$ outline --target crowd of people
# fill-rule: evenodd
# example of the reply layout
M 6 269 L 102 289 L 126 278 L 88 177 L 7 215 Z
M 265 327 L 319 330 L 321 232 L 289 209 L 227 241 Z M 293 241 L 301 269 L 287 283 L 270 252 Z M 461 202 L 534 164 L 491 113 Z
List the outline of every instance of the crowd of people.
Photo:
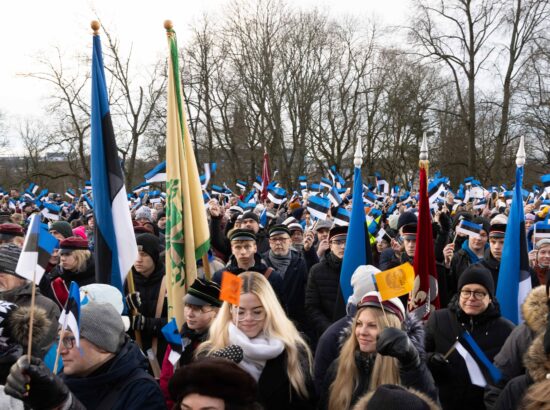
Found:
M 523 323 L 516 326 L 501 315 L 496 293 L 509 212 L 508 206 L 474 207 L 467 203 L 456 205 L 451 195 L 434 211 L 432 224 L 441 308 L 432 312 L 425 323 L 409 313 L 407 295 L 383 301 L 372 280 L 374 274 L 414 260 L 417 236 L 417 210 L 414 203 L 391 208 L 392 202 L 381 203 L 377 226 L 384 233 L 371 238 L 372 262 L 358 267 L 351 278 L 352 295 L 345 301 L 340 288 L 341 269 L 348 238 L 348 226 L 334 223 L 334 208 L 324 220 L 312 218 L 304 198 L 296 197 L 279 206 L 267 200 L 252 209 L 242 209 L 238 195 L 210 199 L 206 206 L 211 239 L 207 269 L 199 262 L 199 275 L 189 287 L 182 304 L 185 321 L 180 329 L 168 316 L 164 254 L 166 216 L 163 202 L 145 203 L 131 210 L 139 253 L 131 271 L 133 286 L 125 284 L 123 293 L 108 284 L 96 283 L 94 260 L 94 213 L 80 200 L 47 225 L 50 233 L 60 241 L 35 292 L 32 346 L 28 341 L 32 283 L 15 273 L 30 216 L 39 210 L 22 200 L 14 207 L 4 201 L 0 216 L 0 403 L 2 409 L 331 409 L 550 409 L 550 335 L 549 324 L 550 234 L 545 230 L 548 205 L 525 204 L 525 234 L 530 247 L 529 258 L 532 290 L 522 306 Z M 457 351 L 456 342 L 466 331 L 503 376 L 498 381 L 486 376 L 486 386 L 477 385 L 463 356 Z M 71 282 L 79 284 L 82 302 L 78 335 L 71 329 L 59 332 L 58 318 L 68 299 Z M 238 305 L 220 300 L 220 288 L 224 271 L 242 278 Z M 479 235 L 468 236 L 456 231 L 463 219 L 479 226 Z M 53 373 L 57 349 L 61 357 L 59 369 Z

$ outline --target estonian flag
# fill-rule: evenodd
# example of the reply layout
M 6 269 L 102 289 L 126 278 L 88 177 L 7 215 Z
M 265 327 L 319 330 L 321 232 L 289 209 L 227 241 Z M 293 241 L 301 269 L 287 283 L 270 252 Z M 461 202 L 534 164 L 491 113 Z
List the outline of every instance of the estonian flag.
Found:
M 62 328 L 62 334 L 68 327 L 73 334 L 75 338 L 76 347 L 80 347 L 79 341 L 80 341 L 79 331 L 80 323 L 80 293 L 79 288 L 76 282 L 72 281 L 70 285 L 68 298 L 64 308 L 62 311 L 58 321 Z
M 66 190 L 65 195 L 67 195 L 70 199 L 74 199 L 76 196 L 76 194 L 74 190 L 69 188 L 69 189 Z
M 550 194 L 550 174 L 547 174 L 540 177 L 545 192 Z
M 320 182 L 320 186 L 331 189 L 332 183 L 330 179 L 323 177 L 322 177 Z
M 286 200 L 287 193 L 285 189 L 276 187 L 273 187 L 269 189 L 267 196 L 268 199 L 275 204 L 279 205 L 285 202 Z
M 49 261 L 51 255 L 53 251 L 58 245 L 58 240 L 48 232 L 48 228 L 46 224 L 42 224 L 40 220 L 40 215 L 34 213 L 30 218 L 30 223 L 21 254 L 19 258 L 15 272 L 20 276 L 32 282 L 34 278 L 35 283 L 39 283 L 44 273 Z
M 334 224 L 338 225 L 339 226 L 345 226 L 349 225 L 351 214 L 349 211 L 344 208 L 340 207 L 334 216 Z
M 52 203 L 42 202 L 43 208 L 41 212 L 43 216 L 51 220 L 56 220 L 56 221 L 60 219 L 61 207 Z
M 299 184 L 300 188 L 300 190 L 307 190 L 307 177 L 304 175 L 302 175 L 298 177 Z
M 472 384 L 482 387 L 487 386 L 487 378 L 493 384 L 497 384 L 502 377 L 501 372 L 490 361 L 468 332 L 464 332 L 455 344 L 456 351 L 462 356 L 465 362 L 470 378 Z
M 328 197 L 331 202 L 333 206 L 338 207 L 342 202 L 343 201 L 340 195 L 336 186 L 332 186 L 329 192 L 328 193 Z
M 242 190 L 246 190 L 247 184 L 247 182 L 242 180 L 237 179 L 236 182 L 236 186 Z
M 522 192 L 523 166 L 519 165 L 516 169 L 516 178 L 512 201 L 506 230 L 504 243 L 497 284 L 497 298 L 500 304 L 502 315 L 516 324 L 520 323 L 521 315 L 520 308 L 531 289 L 531 280 L 529 270 L 528 249 L 525 228 L 524 209 L 523 205 Z M 522 140 L 520 147 L 523 145 L 523 138 Z
M 470 237 L 475 238 L 479 237 L 483 226 L 467 221 L 466 219 L 462 219 L 456 229 L 456 233 L 461 233 Z
M 312 216 L 318 219 L 326 220 L 328 212 L 330 208 L 330 201 L 328 198 L 324 198 L 317 196 L 313 196 L 308 199 L 307 210 Z
M 534 224 L 533 229 L 533 241 L 537 240 L 538 239 L 550 238 L 550 224 L 541 221 Z
M 97 282 L 111 285 L 123 292 L 123 284 L 127 274 L 137 258 L 138 254 L 124 181 L 124 177 L 117 153 L 117 147 L 110 115 L 107 91 L 103 63 L 100 38 L 98 34 L 93 35 L 92 76 L 91 141 L 91 169 L 93 184 L 95 231 L 94 235 L 95 245 L 94 257 Z
M 144 176 L 144 180 L 145 179 L 147 183 L 162 182 L 166 182 L 166 161 L 163 161 L 151 170 L 147 172 Z

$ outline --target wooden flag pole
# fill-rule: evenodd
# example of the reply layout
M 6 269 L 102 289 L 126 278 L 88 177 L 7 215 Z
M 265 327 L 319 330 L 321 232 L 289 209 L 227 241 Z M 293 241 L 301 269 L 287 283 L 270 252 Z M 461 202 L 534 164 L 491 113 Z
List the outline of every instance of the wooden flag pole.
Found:
M 205 279 L 209 281 L 211 280 L 211 272 L 209 263 L 208 258 L 208 253 L 205 253 L 202 257 L 203 267 Z
M 135 286 L 134 281 L 133 274 L 132 270 L 130 270 L 127 276 L 127 280 L 128 288 L 129 293 L 135 293 Z M 141 333 L 139 330 L 134 329 L 134 333 L 136 342 L 140 348 L 141 350 L 143 346 L 142 342 Z M 139 314 L 139 312 L 135 309 L 131 309 L 133 310 L 129 313 L 133 316 L 135 316 Z
M 33 329 L 34 313 L 35 307 L 36 285 L 36 267 L 33 272 L 32 288 L 31 297 L 31 308 L 29 322 L 29 331 L 28 340 L 27 355 L 29 359 L 29 363 L 32 353 L 32 343 Z
M 56 355 L 54 363 L 53 372 L 54 375 L 57 374 L 58 367 L 60 354 L 61 347 L 63 342 L 62 341 L 64 334 L 65 330 L 67 329 L 67 325 L 68 315 L 65 315 L 64 321 L 63 322 L 62 327 L 59 333 L 59 340 L 58 345 L 56 351 Z

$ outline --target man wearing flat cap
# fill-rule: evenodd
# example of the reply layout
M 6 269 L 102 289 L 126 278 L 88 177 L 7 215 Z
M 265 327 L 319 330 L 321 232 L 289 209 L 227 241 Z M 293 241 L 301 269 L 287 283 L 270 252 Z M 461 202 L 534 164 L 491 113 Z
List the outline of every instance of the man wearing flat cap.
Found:
M 399 234 L 397 240 L 391 240 L 392 245 L 391 248 L 386 249 L 381 253 L 380 258 L 379 267 L 382 271 L 390 269 L 400 265 L 406 262 L 412 263 L 416 247 L 417 217 L 414 212 L 406 211 L 399 216 L 397 224 L 397 229 Z
M 251 230 L 247 229 L 234 229 L 230 234 L 231 251 L 232 253 L 226 266 L 222 269 L 214 273 L 212 280 L 217 283 L 221 284 L 222 275 L 225 270 L 236 275 L 248 271 L 252 271 L 257 272 L 265 276 L 273 288 L 280 301 L 282 301 L 283 281 L 280 273 L 271 267 L 269 267 L 258 252 L 258 250 L 255 233 Z

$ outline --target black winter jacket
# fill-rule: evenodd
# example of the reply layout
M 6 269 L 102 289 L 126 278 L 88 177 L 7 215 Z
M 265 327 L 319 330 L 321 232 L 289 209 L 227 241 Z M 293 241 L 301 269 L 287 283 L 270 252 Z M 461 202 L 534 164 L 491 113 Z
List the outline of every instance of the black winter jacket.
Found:
M 339 284 L 342 260 L 336 257 L 328 251 L 320 262 L 311 268 L 307 284 L 305 306 L 309 321 L 314 324 L 318 337 L 334 322 L 342 317 L 346 314 L 344 302 L 342 298 Z
M 464 331 L 468 331 L 484 353 L 491 362 L 501 348 L 514 326 L 510 321 L 501 317 L 498 302 L 494 301 L 490 304 L 486 311 L 476 316 L 469 316 L 462 311 L 458 304 L 458 299 L 455 295 L 448 308 L 434 311 L 427 322 L 426 331 L 426 351 L 429 359 L 434 353 L 446 354 Z M 485 409 L 483 401 L 483 388 L 471 384 L 465 362 L 458 352 L 454 351 L 447 357 L 451 365 L 437 368 L 428 362 L 438 387 L 440 400 L 444 409 Z
M 64 281 L 65 285 L 69 288 L 72 281 L 76 282 L 78 285 L 80 287 L 91 284 L 96 283 L 95 274 L 95 266 L 93 254 L 87 259 L 85 267 L 82 271 L 69 271 L 62 268 L 60 264 L 56 265 L 51 271 L 48 275 L 48 278 L 50 283 L 58 277 L 61 277 Z

